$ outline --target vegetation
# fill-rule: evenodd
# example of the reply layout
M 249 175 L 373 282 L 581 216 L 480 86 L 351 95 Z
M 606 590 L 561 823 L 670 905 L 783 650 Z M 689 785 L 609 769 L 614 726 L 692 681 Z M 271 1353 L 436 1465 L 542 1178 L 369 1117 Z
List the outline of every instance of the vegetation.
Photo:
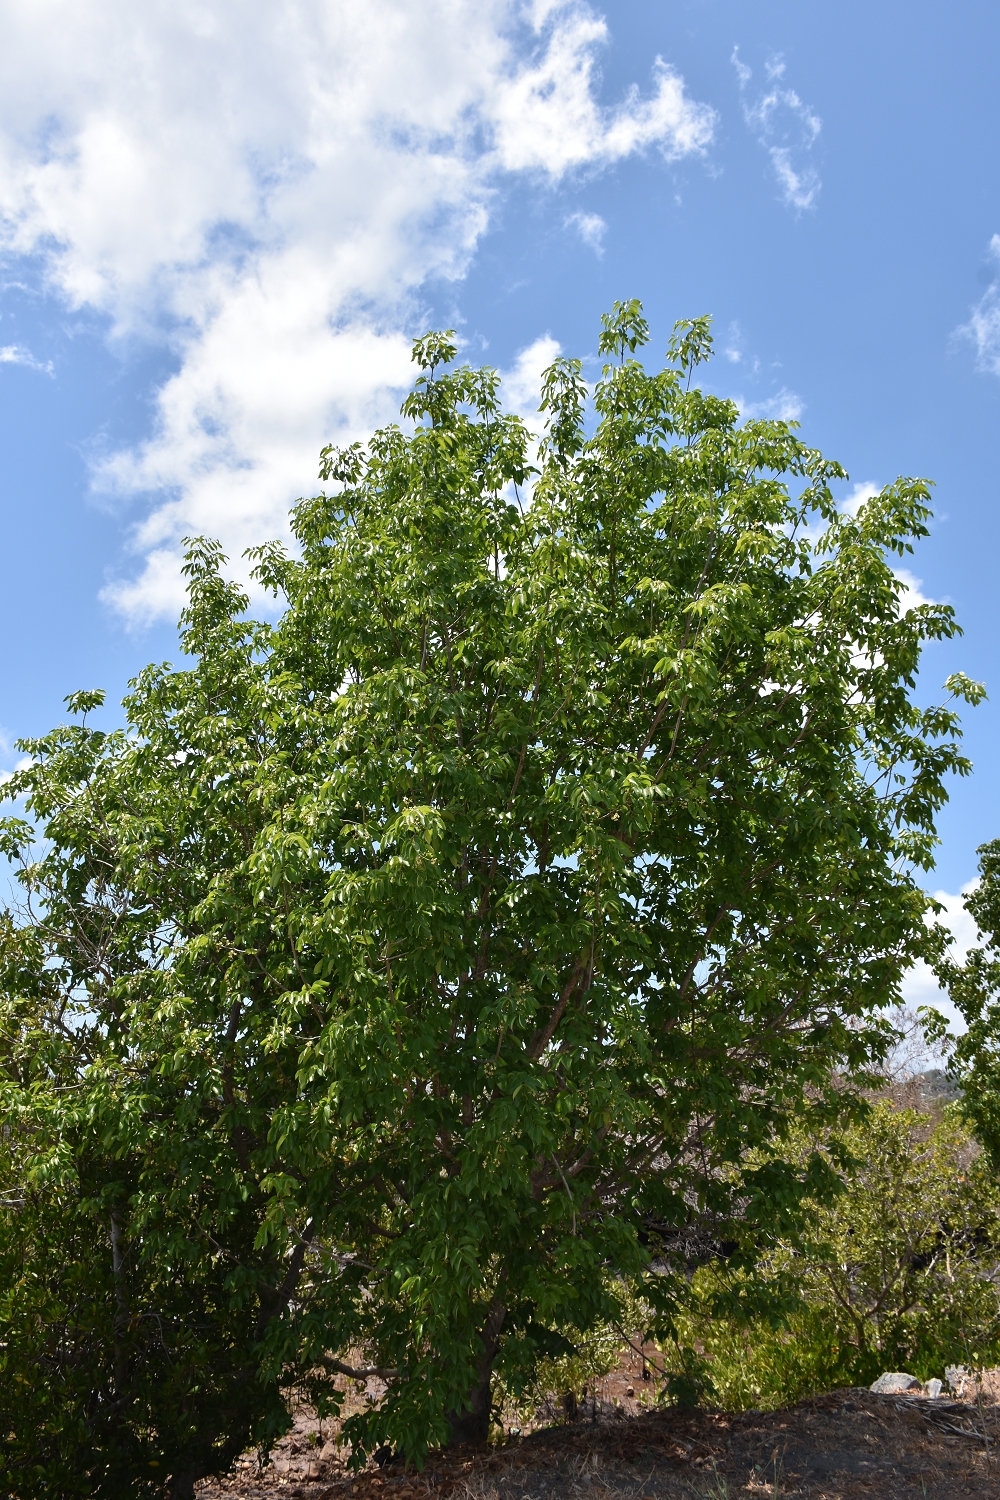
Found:
M 961 964 L 950 957 L 946 946 L 948 935 L 942 928 L 938 932 L 939 952 L 935 967 L 939 978 L 966 1022 L 967 1031 L 954 1042 L 951 1069 L 964 1088 L 963 1113 L 989 1157 L 995 1171 L 1000 1165 L 1000 840 L 993 840 L 979 848 L 980 878 L 976 888 L 966 897 L 964 904 L 976 922 L 981 945 L 972 947 Z M 943 1022 L 936 1027 L 939 1034 L 944 1031 Z
M 756 1283 L 718 1263 L 695 1273 L 692 1309 L 681 1322 L 682 1337 L 705 1354 L 704 1375 L 716 1399 L 728 1408 L 769 1408 L 838 1386 L 868 1385 L 884 1370 L 906 1370 L 924 1379 L 943 1376 L 946 1363 L 985 1366 L 1000 1355 L 1000 1196 L 992 1169 L 966 1130 L 951 1117 L 933 1126 L 928 1117 L 880 1102 L 863 1122 L 838 1132 L 827 1145 L 838 1161 L 844 1191 L 828 1203 L 811 1205 L 797 1234 L 773 1250 Z M 741 1315 L 749 1293 L 756 1300 L 770 1281 L 771 1299 L 766 1316 Z
M 295 508 L 296 557 L 271 544 L 255 551 L 256 578 L 283 600 L 275 625 L 252 621 L 212 542 L 191 544 L 181 667 L 149 666 L 131 687 L 121 731 L 91 727 L 99 692 L 72 696 L 73 723 L 22 746 L 31 761 L 3 789 L 28 810 L 4 822 L 3 849 L 19 865 L 25 904 L 0 929 L 2 1481 L 14 1496 L 190 1494 L 196 1480 L 280 1431 L 291 1384 L 335 1411 L 338 1371 L 381 1370 L 387 1399 L 346 1424 L 357 1459 L 386 1442 L 419 1461 L 430 1444 L 486 1434 L 494 1376 L 511 1389 L 564 1347 L 561 1331 L 615 1318 L 618 1286 L 646 1299 L 660 1328 L 675 1326 L 691 1256 L 724 1245 L 735 1273 L 792 1233 L 802 1199 L 821 1201 L 837 1178 L 825 1151 L 784 1149 L 790 1128 L 821 1139 L 891 1037 L 881 1011 L 928 940 L 917 872 L 930 861 L 946 772 L 964 772 L 954 701 L 980 690 L 956 676 L 944 707 L 919 709 L 912 696 L 922 641 L 955 633 L 947 606 L 899 610 L 901 587 L 886 559 L 926 533 L 926 486 L 899 480 L 849 516 L 830 490 L 845 475 L 780 422 L 749 421 L 692 383 L 711 346 L 706 319 L 677 325 L 664 370 L 649 374 L 635 356 L 648 334 L 638 303 L 605 318 L 592 422 L 579 361 L 559 360 L 544 377 L 545 433 L 534 469 L 527 430 L 501 409 L 495 372 L 457 368 L 447 335 L 417 340 L 418 379 L 403 408 L 410 425 L 321 459 L 326 492 Z
M 668 1340 L 656 1351 L 646 1342 L 643 1356 L 655 1378 L 648 1390 L 671 1402 L 709 1401 L 729 1410 L 772 1409 L 833 1388 L 868 1384 L 885 1370 L 903 1369 L 926 1379 L 942 1375 L 948 1363 L 983 1368 L 1000 1359 L 1000 1194 L 991 1165 L 950 1106 L 940 1119 L 881 1099 L 859 1120 L 815 1142 L 794 1131 L 787 1148 L 800 1163 L 818 1143 L 840 1183 L 840 1190 L 823 1202 L 805 1202 L 792 1235 L 773 1245 L 753 1274 L 721 1253 L 695 1266 Z M 650 1305 L 622 1291 L 620 1319 L 587 1330 L 564 1329 L 572 1349 L 539 1363 L 532 1392 L 554 1394 L 569 1409 L 619 1363 L 624 1346 L 638 1349 L 656 1315 Z M 520 1420 L 527 1420 L 533 1408 L 531 1399 L 522 1402 Z

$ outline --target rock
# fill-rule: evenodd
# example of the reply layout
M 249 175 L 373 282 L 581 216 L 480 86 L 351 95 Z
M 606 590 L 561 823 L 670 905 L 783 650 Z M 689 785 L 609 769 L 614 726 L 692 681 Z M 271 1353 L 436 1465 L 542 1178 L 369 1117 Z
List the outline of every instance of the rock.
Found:
M 943 1387 L 943 1383 L 940 1379 L 934 1378 L 925 1383 L 924 1389 L 927 1396 L 931 1399 L 936 1399 L 940 1397 Z
M 338 1450 L 337 1445 L 334 1440 L 328 1439 L 323 1445 L 320 1451 L 320 1459 L 325 1462 L 335 1459 L 338 1455 Z
M 902 1372 L 887 1373 L 882 1374 L 870 1387 L 871 1392 L 879 1394 L 900 1394 L 923 1389 L 922 1382 L 913 1375 Z

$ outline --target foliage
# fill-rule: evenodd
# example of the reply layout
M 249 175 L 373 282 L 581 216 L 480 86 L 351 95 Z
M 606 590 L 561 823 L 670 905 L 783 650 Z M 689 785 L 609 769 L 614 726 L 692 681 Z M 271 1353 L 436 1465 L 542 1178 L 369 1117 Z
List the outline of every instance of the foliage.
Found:
M 967 1032 L 952 1041 L 951 1071 L 965 1091 L 961 1109 L 997 1170 L 1000 1165 L 1000 840 L 993 840 L 978 848 L 980 877 L 976 888 L 966 896 L 964 904 L 976 922 L 981 945 L 971 947 L 962 963 L 950 958 L 946 945 L 949 935 L 943 929 L 938 931 L 939 953 L 934 966 L 938 977 L 966 1022 Z M 927 1013 L 929 1028 L 940 1037 L 946 1029 L 942 1017 Z
M 956 632 L 947 606 L 898 609 L 902 587 L 886 561 L 927 533 L 926 485 L 898 480 L 852 516 L 837 507 L 830 485 L 846 476 L 781 422 L 749 421 L 692 383 L 711 346 L 707 319 L 678 325 L 665 368 L 651 375 L 633 355 L 647 337 L 638 303 L 605 318 L 594 426 L 579 361 L 558 360 L 544 377 L 545 434 L 534 471 L 524 425 L 501 410 L 495 372 L 457 367 L 448 335 L 419 339 L 407 422 L 321 460 L 326 492 L 295 508 L 296 558 L 269 544 L 254 552 L 257 579 L 284 601 L 276 624 L 254 622 L 214 543 L 192 543 L 181 640 L 188 664 L 149 666 L 132 685 L 121 731 L 90 726 L 100 693 L 73 695 L 74 722 L 22 746 L 30 761 L 3 789 L 29 811 L 4 823 L 4 852 L 20 864 L 26 904 L 4 927 L 0 1041 L 5 1148 L 0 1237 L 9 1266 L 45 1218 L 29 1256 L 33 1281 L 4 1300 L 0 1361 L 58 1371 L 63 1430 L 39 1450 L 29 1410 L 3 1377 L 4 1482 L 18 1496 L 67 1494 L 57 1474 L 102 1455 L 88 1494 L 190 1493 L 194 1481 L 282 1424 L 281 1389 L 298 1380 L 329 1410 L 344 1350 L 361 1349 L 389 1383 L 385 1403 L 347 1424 L 357 1456 L 389 1442 L 419 1461 L 429 1444 L 486 1432 L 494 1371 L 507 1380 L 550 1352 L 560 1327 L 586 1329 L 611 1314 L 607 1274 L 632 1282 L 668 1327 L 690 1245 L 732 1240 L 748 1263 L 830 1179 L 823 1154 L 792 1162 L 779 1148 L 787 1122 L 804 1114 L 819 1128 L 851 1104 L 832 1076 L 858 1073 L 889 1044 L 881 1011 L 928 940 L 914 868 L 930 861 L 945 773 L 964 770 L 954 704 L 920 710 L 911 699 L 922 642 Z M 979 691 L 956 676 L 951 699 Z
M 287 1426 L 286 1408 L 274 1383 L 262 1383 L 248 1353 L 248 1316 L 259 1315 L 244 1286 L 264 1259 L 253 1250 L 253 1225 L 242 1224 L 231 1200 L 210 1219 L 187 1185 L 159 1186 L 174 1197 L 158 1211 L 147 1201 L 143 1253 L 123 1235 L 128 1188 L 157 1192 L 155 1181 L 137 1185 L 135 1163 L 124 1159 L 133 1125 L 101 1111 L 114 1108 L 87 1067 L 95 1050 L 81 1008 L 60 995 L 56 976 L 9 923 L 0 938 L 9 1043 L 18 1011 L 22 1031 L 5 1057 L 8 1073 L 18 1073 L 23 1088 L 19 1110 L 6 1112 L 0 1147 L 0 1180 L 5 1190 L 0 1212 L 0 1468 L 6 1496 L 53 1497 L 160 1494 L 166 1478 L 218 1467 L 238 1456 L 250 1438 L 266 1442 Z M 131 1106 L 145 1109 L 146 1171 L 153 1170 L 164 1133 L 174 1124 L 175 1177 L 195 1172 L 208 1153 L 187 1135 L 183 1100 L 176 1100 L 175 1124 L 156 1112 L 148 1093 Z M 232 1243 L 241 1247 L 244 1265 L 236 1267 L 227 1251 Z M 24 956 L 29 968 L 11 973 Z
M 650 1305 L 638 1297 L 628 1284 L 613 1278 L 605 1278 L 605 1291 L 614 1315 L 596 1321 L 586 1329 L 566 1327 L 559 1330 L 550 1350 L 539 1357 L 527 1369 L 508 1371 L 495 1392 L 497 1405 L 513 1411 L 521 1422 L 529 1420 L 538 1409 L 540 1399 L 552 1397 L 575 1404 L 585 1391 L 619 1365 L 625 1345 L 642 1338 L 654 1315 Z
M 932 1127 L 928 1117 L 879 1103 L 865 1121 L 835 1134 L 829 1144 L 842 1160 L 843 1192 L 827 1205 L 814 1205 L 797 1236 L 774 1249 L 762 1271 L 771 1293 L 768 1315 L 739 1316 L 749 1289 L 757 1299 L 765 1288 L 719 1266 L 698 1270 L 694 1279 L 695 1307 L 682 1322 L 686 1340 L 703 1350 L 715 1397 L 729 1408 L 780 1406 L 822 1389 L 871 1383 L 883 1370 L 907 1370 L 925 1379 L 942 1374 L 946 1363 L 983 1364 L 996 1358 L 1000 1348 L 1000 1193 L 988 1164 L 966 1130 L 951 1117 Z

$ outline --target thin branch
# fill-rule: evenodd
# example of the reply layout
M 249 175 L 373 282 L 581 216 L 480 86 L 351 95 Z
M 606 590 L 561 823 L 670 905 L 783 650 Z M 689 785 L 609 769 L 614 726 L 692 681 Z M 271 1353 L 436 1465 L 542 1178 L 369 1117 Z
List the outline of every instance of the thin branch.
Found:
M 589 953 L 577 960 L 569 979 L 563 988 L 560 997 L 545 1026 L 537 1030 L 527 1050 L 528 1061 L 537 1061 L 551 1040 L 562 1018 L 570 999 L 590 967 L 591 957 Z
M 371 1377 L 387 1380 L 399 1378 L 399 1373 L 398 1369 L 375 1366 L 356 1368 L 329 1356 L 323 1356 L 319 1361 L 322 1367 L 333 1373 L 339 1373 L 357 1381 Z

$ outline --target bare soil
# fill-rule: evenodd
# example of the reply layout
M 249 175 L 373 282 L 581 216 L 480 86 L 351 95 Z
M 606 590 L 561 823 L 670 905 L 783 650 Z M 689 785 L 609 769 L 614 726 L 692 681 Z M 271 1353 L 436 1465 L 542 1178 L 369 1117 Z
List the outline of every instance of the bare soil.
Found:
M 1000 1500 L 1000 1372 L 993 1372 L 978 1390 L 969 1382 L 961 1397 L 877 1396 L 865 1389 L 836 1390 L 780 1411 L 735 1413 L 669 1408 L 641 1410 L 643 1392 L 637 1380 L 622 1387 L 634 1396 L 585 1402 L 575 1417 L 481 1449 L 455 1449 L 431 1455 L 422 1474 L 395 1463 L 349 1475 L 343 1454 L 304 1408 L 264 1469 L 247 1457 L 229 1480 L 202 1484 L 198 1500 L 752 1500 L 859 1500 L 870 1496 L 941 1500 L 970 1496 Z M 614 1372 L 618 1382 L 628 1381 L 629 1371 Z

